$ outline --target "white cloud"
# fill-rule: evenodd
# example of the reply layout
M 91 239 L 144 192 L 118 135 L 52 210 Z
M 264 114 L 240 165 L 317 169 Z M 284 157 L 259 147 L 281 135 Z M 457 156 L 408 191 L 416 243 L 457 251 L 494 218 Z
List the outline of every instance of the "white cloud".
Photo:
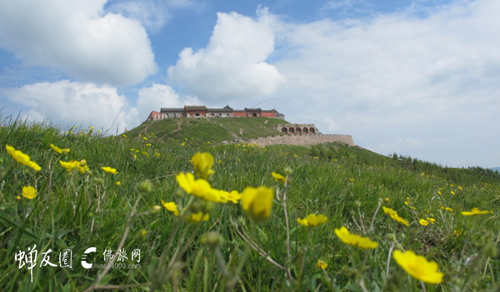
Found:
M 173 9 L 183 9 L 195 7 L 193 2 L 190 0 L 117 0 L 115 1 L 110 1 L 105 10 L 118 14 L 120 14 L 128 18 L 138 20 L 145 28 L 154 33 L 159 32 L 164 25 L 173 18 Z
M 273 64 L 288 81 L 272 96 L 291 101 L 277 110 L 283 111 L 289 120 L 295 122 L 315 122 L 323 132 L 352 134 L 358 144 L 383 154 L 395 152 L 449 165 L 476 165 L 493 166 L 500 163 L 491 161 L 491 157 L 498 157 L 499 137 L 491 137 L 500 121 L 497 110 L 500 106 L 500 43 L 500 21 L 495 12 L 500 10 L 500 1 L 488 0 L 473 1 L 458 1 L 450 5 L 427 10 L 426 17 L 417 16 L 410 11 L 381 15 L 365 20 L 323 20 L 304 24 L 282 23 L 282 34 L 288 49 L 282 58 Z M 485 150 L 481 145 L 493 145 Z
M 218 19 L 207 47 L 194 52 L 191 48 L 184 49 L 180 54 L 177 64 L 168 68 L 168 78 L 171 83 L 189 91 L 195 95 L 212 102 L 220 100 L 225 102 L 234 99 L 243 99 L 258 96 L 267 96 L 276 92 L 284 79 L 276 67 L 266 62 L 273 50 L 275 34 L 271 26 L 275 18 L 264 9 L 258 11 L 258 19 L 255 20 L 237 13 L 217 13 Z
M 80 126 L 85 127 L 90 125 L 113 134 L 118 130 L 120 133 L 127 125 L 127 118 L 125 110 L 127 106 L 127 101 L 125 97 L 118 94 L 116 88 L 104 85 L 100 87 L 90 83 L 71 82 L 65 80 L 53 83 L 49 83 L 45 82 L 28 85 L 15 89 L 3 90 L 3 94 L 8 97 L 11 101 L 21 105 L 27 108 L 29 119 L 41 121 L 48 120 L 63 127 L 72 126 Z
M 182 97 L 173 90 L 170 86 L 159 84 L 154 84 L 150 87 L 140 89 L 138 93 L 138 98 L 136 104 L 136 109 L 139 120 L 144 121 L 148 116 L 151 111 L 159 111 L 163 107 L 180 108 L 187 104 L 199 104 L 201 103 L 197 98 L 188 96 Z
M 13 52 L 28 65 L 54 67 L 82 80 L 119 85 L 128 85 L 138 83 L 151 74 L 156 73 L 156 66 L 149 39 L 143 26 L 138 22 L 113 13 L 103 14 L 103 7 L 107 0 L 76 0 L 72 1 L 58 0 L 39 1 L 33 0 L 22 0 L 16 1 L 0 0 L 0 45 Z

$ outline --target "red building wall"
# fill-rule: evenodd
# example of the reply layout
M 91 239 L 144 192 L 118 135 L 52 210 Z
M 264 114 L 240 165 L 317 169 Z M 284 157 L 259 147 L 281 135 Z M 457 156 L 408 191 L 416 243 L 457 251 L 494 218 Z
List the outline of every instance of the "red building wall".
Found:
M 246 111 L 233 111 L 233 116 L 236 117 L 247 117 L 247 115 Z
M 262 111 L 261 114 L 262 117 L 270 117 L 274 118 L 276 117 L 276 113 L 273 111 L 268 112 L 264 111 Z

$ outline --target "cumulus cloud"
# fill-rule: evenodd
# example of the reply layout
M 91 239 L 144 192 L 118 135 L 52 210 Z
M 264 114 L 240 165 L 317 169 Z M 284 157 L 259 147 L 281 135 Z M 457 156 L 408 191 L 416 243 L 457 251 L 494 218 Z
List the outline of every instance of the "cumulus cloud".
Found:
M 32 120 L 43 121 L 49 121 L 64 127 L 71 126 L 80 126 L 85 127 L 90 125 L 107 131 L 113 134 L 117 129 L 120 133 L 127 125 L 127 116 L 125 110 L 127 106 L 127 102 L 126 97 L 118 94 L 116 88 L 107 85 L 99 86 L 89 83 L 72 82 L 65 80 L 52 83 L 45 82 L 28 85 L 15 89 L 3 90 L 3 95 L 8 97 L 13 102 L 22 105 L 27 109 L 27 117 Z
M 161 84 L 154 84 L 150 87 L 141 88 L 138 92 L 138 96 L 135 105 L 129 103 L 127 97 L 117 93 L 117 88 L 107 85 L 98 85 L 91 83 L 72 82 L 67 80 L 52 83 L 44 82 L 28 85 L 18 88 L 4 89 L 0 91 L 1 95 L 8 98 L 12 103 L 20 105 L 24 112 L 23 116 L 33 121 L 49 121 L 64 128 L 70 126 L 81 126 L 85 127 L 90 125 L 104 130 L 109 134 L 121 133 L 126 128 L 130 129 L 145 121 L 151 111 L 158 111 L 163 107 L 182 107 L 187 104 L 201 104 L 196 97 L 179 95 L 174 89 L 169 86 Z
M 154 84 L 150 87 L 140 89 L 138 93 L 138 98 L 136 104 L 135 110 L 137 113 L 138 117 L 141 121 L 145 121 L 151 111 L 159 111 L 163 107 L 180 108 L 187 104 L 192 104 L 192 105 L 201 103 L 196 97 L 184 96 L 181 97 L 173 88 L 167 85 L 159 84 Z
M 217 13 L 218 19 L 207 47 L 194 52 L 192 48 L 186 48 L 180 54 L 177 64 L 168 68 L 168 76 L 169 82 L 209 101 L 213 102 L 219 100 L 227 101 L 233 99 L 243 99 L 256 96 L 268 96 L 276 92 L 280 85 L 284 83 L 284 78 L 277 68 L 266 61 L 274 50 L 275 33 L 272 27 L 275 17 L 264 9 L 260 9 L 256 20 L 236 13 Z
M 173 17 L 173 10 L 178 9 L 182 9 L 198 7 L 190 0 L 117 0 L 113 1 L 110 1 L 106 7 L 106 11 L 108 11 L 125 16 L 125 17 L 139 21 L 149 31 L 153 33 L 159 32 L 164 25 Z
M 337 133 L 352 134 L 358 144 L 384 154 L 396 152 L 450 165 L 487 165 L 491 163 L 487 156 L 465 155 L 482 145 L 499 145 L 500 141 L 491 136 L 500 120 L 497 110 L 500 106 L 500 82 L 500 39 L 494 37 L 500 34 L 500 20 L 495 14 L 500 8 L 500 2 L 491 0 L 457 1 L 449 5 L 427 10 L 425 16 L 412 10 L 376 16 L 370 19 L 355 20 L 351 19 L 332 20 L 328 19 L 303 24 L 283 23 L 283 35 L 289 48 L 284 57 L 272 64 L 287 78 L 287 83 L 274 96 L 292 101 L 280 108 L 294 122 L 315 122 L 325 132 L 333 129 Z M 495 150 L 489 150 L 489 155 L 494 155 Z
M 107 0 L 77 0 L 73 1 L 55 0 L 42 1 L 30 0 L 11 1 L 7 0 L 0 0 L 0 45 L 11 51 L 28 65 L 53 67 L 63 71 L 74 77 L 87 81 L 117 85 L 129 85 L 137 83 L 156 72 L 156 66 L 149 39 L 143 26 L 138 22 L 113 13 L 103 13 L 103 7 Z

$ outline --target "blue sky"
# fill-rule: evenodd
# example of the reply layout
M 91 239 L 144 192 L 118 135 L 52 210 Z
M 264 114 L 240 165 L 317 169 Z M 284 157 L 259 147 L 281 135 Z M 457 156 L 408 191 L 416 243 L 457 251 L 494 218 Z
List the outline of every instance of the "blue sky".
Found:
M 465 167 L 470 166 L 494 167 L 500 165 L 500 48 L 500 20 L 497 16 L 500 6 L 498 0 L 408 0 L 256 1 L 250 0 L 224 1 L 174 0 L 45 0 L 0 0 L 0 106 L 3 118 L 12 114 L 35 120 L 48 120 L 62 127 L 77 125 L 92 125 L 113 134 L 138 125 L 145 120 L 150 111 L 166 107 L 180 107 L 186 104 L 204 104 L 215 107 L 228 104 L 235 108 L 258 106 L 265 109 L 274 108 L 285 114 L 287 120 L 296 123 L 315 123 L 323 133 L 352 135 L 358 145 L 382 154 L 398 153 L 449 166 Z

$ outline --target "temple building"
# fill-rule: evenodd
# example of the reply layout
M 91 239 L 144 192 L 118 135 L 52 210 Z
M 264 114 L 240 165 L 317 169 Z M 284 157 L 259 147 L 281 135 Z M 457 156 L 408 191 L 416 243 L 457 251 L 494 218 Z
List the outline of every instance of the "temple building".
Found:
M 265 117 L 285 119 L 284 115 L 275 110 L 263 110 L 260 108 L 246 108 L 243 110 L 235 110 L 228 105 L 222 108 L 208 108 L 204 105 L 195 105 L 191 106 L 185 106 L 182 108 L 161 108 L 160 112 L 152 111 L 146 121 L 148 121 L 172 118 L 199 118 L 197 117 L 214 118 L 239 117 Z

